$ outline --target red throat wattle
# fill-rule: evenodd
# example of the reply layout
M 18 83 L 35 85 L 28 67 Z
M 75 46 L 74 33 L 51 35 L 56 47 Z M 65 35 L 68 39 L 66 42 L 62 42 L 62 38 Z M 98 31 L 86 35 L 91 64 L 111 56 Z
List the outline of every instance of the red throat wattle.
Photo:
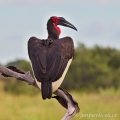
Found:
M 60 35 L 61 31 L 61 30 L 54 22 L 53 24 L 59 35 Z
M 57 25 L 57 23 L 60 19 L 58 17 L 54 17 L 51 19 L 55 22 L 53 24 L 59 35 L 60 35 L 61 31 L 61 30 Z

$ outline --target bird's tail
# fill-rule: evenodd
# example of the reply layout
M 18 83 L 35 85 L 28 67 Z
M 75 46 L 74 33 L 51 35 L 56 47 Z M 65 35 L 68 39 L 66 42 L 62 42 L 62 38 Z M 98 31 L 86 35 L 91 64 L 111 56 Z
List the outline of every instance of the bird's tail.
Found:
M 42 82 L 41 85 L 42 98 L 45 100 L 46 98 L 50 99 L 52 96 L 52 82 L 46 81 L 44 82 Z

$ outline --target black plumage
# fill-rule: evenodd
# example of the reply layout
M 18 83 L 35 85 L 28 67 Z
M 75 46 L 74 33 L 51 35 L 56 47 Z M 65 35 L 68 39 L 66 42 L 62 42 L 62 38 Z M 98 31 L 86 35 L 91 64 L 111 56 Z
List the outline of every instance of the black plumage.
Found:
M 73 58 L 74 54 L 74 46 L 72 38 L 70 37 L 59 38 L 60 32 L 60 28 L 56 25 L 60 22 L 60 18 L 58 17 L 52 17 L 48 20 L 47 27 L 48 33 L 48 37 L 46 40 L 42 40 L 35 37 L 31 37 L 28 42 L 28 52 L 29 56 L 32 66 L 36 80 L 41 83 L 42 99 L 51 98 L 52 94 L 52 83 L 60 79 L 67 65 L 69 60 Z M 72 28 L 77 30 L 73 25 L 69 23 L 69 24 L 74 27 Z M 65 23 L 65 18 L 64 21 Z

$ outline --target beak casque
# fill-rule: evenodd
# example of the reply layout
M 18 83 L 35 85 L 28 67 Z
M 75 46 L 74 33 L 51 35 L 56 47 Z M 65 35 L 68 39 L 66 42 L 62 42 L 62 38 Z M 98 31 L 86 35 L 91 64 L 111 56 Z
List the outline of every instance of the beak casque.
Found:
M 58 17 L 60 18 L 60 21 L 56 24 L 59 25 L 71 28 L 77 31 L 77 28 L 72 24 L 63 18 L 62 17 Z

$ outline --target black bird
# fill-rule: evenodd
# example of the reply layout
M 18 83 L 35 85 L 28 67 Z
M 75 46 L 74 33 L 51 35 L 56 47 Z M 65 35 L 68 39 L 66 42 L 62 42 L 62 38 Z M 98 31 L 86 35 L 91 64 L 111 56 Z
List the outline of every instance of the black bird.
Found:
M 42 94 L 42 98 L 44 99 L 48 98 L 49 100 L 52 96 L 52 93 L 58 89 L 64 79 L 64 78 L 72 60 L 74 56 L 74 46 L 72 38 L 70 37 L 59 38 L 59 36 L 61 32 L 60 28 L 56 25 L 61 25 L 67 27 L 69 27 L 75 30 L 77 30 L 75 26 L 73 26 L 70 22 L 66 21 L 63 17 L 59 17 L 53 16 L 48 20 L 47 25 L 48 37 L 46 40 L 35 38 L 37 37 L 31 37 L 28 42 L 28 52 L 31 63 L 35 78 L 37 84 L 41 90 Z

